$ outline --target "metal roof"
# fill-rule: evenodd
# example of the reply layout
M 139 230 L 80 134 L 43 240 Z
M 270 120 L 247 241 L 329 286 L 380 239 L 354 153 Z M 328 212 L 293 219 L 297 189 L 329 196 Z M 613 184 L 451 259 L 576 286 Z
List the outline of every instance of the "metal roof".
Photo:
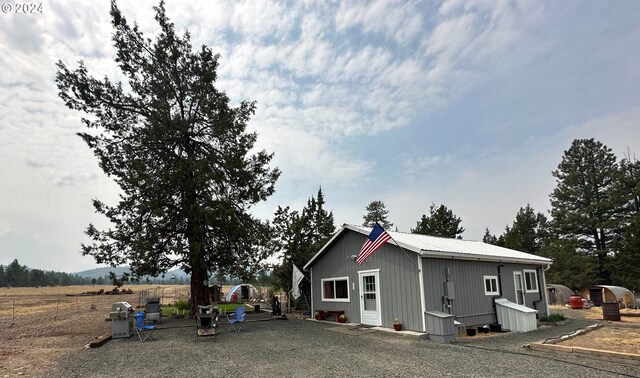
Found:
M 621 299 L 623 298 L 623 294 L 627 292 L 632 293 L 631 290 L 619 286 L 605 285 L 591 285 L 584 289 L 597 288 L 604 288 L 609 290 L 617 297 L 615 298 Z
M 464 260 L 493 261 L 550 265 L 552 260 L 544 257 L 484 243 L 479 241 L 473 241 L 429 236 L 425 235 L 387 231 L 393 239 L 386 242 L 395 245 L 394 241 L 405 250 L 414 252 L 426 257 L 459 259 Z M 371 232 L 371 228 L 355 225 L 345 224 L 333 236 L 303 268 L 306 269 L 330 246 L 339 235 L 347 230 L 355 231 L 366 236 Z

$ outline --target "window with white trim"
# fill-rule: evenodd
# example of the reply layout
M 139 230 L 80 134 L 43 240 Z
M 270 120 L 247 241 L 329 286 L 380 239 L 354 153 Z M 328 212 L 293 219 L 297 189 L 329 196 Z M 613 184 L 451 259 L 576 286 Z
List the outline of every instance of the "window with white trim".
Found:
M 485 295 L 500 295 L 498 289 L 498 280 L 497 276 L 484 276 L 484 285 Z
M 349 277 L 338 277 L 336 278 L 321 279 L 322 287 L 322 301 L 337 302 L 349 302 Z
M 536 270 L 524 270 L 525 286 L 525 292 L 530 293 L 534 292 L 538 292 L 537 275 L 537 274 Z

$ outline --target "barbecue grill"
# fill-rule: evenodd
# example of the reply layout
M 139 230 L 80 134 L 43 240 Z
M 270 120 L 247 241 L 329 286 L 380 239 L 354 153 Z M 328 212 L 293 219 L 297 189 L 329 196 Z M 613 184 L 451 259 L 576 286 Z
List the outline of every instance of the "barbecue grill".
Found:
M 112 311 L 108 314 L 112 322 L 112 338 L 127 338 L 133 333 L 135 320 L 133 307 L 128 302 L 116 302 L 112 304 Z

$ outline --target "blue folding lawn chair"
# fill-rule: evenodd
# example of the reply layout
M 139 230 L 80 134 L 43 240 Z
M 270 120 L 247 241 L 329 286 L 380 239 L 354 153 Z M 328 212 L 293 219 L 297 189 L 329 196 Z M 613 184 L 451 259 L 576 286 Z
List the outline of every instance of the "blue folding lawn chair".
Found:
M 138 336 L 141 341 L 145 341 L 150 338 L 152 334 L 156 327 L 151 325 L 145 324 L 145 312 L 137 312 L 135 315 L 136 321 L 135 332 Z
M 245 320 L 246 310 L 244 306 L 240 306 L 236 308 L 235 312 L 227 315 L 227 320 L 231 327 L 229 330 L 230 331 L 233 329 L 237 334 L 240 331 Z

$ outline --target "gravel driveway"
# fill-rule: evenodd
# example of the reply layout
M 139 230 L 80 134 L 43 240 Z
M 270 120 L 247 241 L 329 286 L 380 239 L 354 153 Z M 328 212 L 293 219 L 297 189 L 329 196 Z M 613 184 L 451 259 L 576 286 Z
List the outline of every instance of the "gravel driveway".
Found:
M 143 376 L 168 377 L 312 377 L 318 377 L 461 376 L 591 377 L 640 376 L 639 368 L 610 363 L 550 355 L 526 350 L 522 345 L 567 332 L 590 323 L 582 320 L 572 320 L 567 325 L 543 329 L 524 334 L 506 334 L 488 338 L 480 338 L 448 345 L 439 344 L 409 336 L 380 332 L 352 335 L 326 330 L 338 324 L 293 319 L 249 322 L 240 333 L 228 332 L 224 326 L 215 343 L 208 339 L 194 341 L 195 333 L 192 320 L 165 319 L 149 341 L 139 342 L 137 337 L 111 340 L 100 348 L 83 350 L 61 361 L 58 366 L 46 372 L 46 376 L 84 377 Z

